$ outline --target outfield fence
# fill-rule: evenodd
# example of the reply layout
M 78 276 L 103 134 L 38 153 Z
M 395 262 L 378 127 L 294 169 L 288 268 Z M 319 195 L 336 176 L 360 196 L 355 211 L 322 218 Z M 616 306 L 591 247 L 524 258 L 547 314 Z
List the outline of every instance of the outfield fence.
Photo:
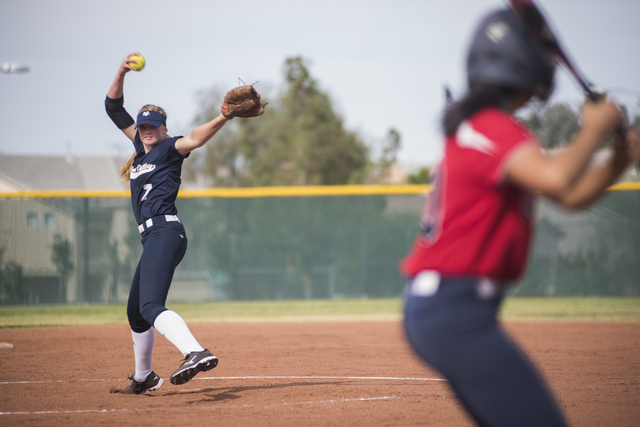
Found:
M 187 254 L 177 269 L 169 297 L 170 301 L 181 302 L 227 300 L 379 298 L 401 296 L 405 280 L 398 274 L 398 263 L 408 251 L 417 233 L 420 210 L 430 190 L 427 186 L 391 186 L 274 187 L 194 190 L 181 191 L 176 203 L 189 240 Z M 126 301 L 130 283 L 142 249 L 136 223 L 132 215 L 128 192 L 48 191 L 0 194 L 0 305 L 122 303 Z M 620 184 L 611 188 L 597 204 L 585 210 L 569 212 L 541 199 L 537 206 L 537 229 L 527 274 L 510 292 L 514 295 L 583 296 L 640 296 L 640 184 Z

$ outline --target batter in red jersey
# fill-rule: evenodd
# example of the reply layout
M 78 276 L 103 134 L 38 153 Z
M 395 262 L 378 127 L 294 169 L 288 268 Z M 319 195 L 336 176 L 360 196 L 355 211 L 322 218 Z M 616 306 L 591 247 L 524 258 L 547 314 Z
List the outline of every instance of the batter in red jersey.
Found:
M 403 269 L 406 275 L 414 276 L 422 270 L 435 269 L 446 275 L 482 276 L 502 280 L 516 279 L 520 274 L 526 260 L 531 229 L 533 194 L 508 182 L 506 175 L 508 168 L 524 151 L 541 147 L 535 137 L 522 125 L 509 114 L 495 107 L 489 107 L 461 124 L 456 134 L 447 139 L 444 157 L 439 169 L 435 193 L 431 195 L 423 223 L 428 232 L 416 241 L 413 253 L 404 260 Z
M 447 110 L 442 122 L 446 141 L 444 155 L 435 178 L 435 191 L 431 194 L 422 219 L 422 231 L 415 241 L 412 252 L 401 262 L 401 271 L 408 280 L 404 325 L 409 343 L 422 359 L 443 374 L 471 417 L 481 426 L 565 426 L 565 421 L 551 393 L 533 365 L 498 325 L 497 315 L 506 287 L 524 272 L 531 238 L 534 194 L 540 193 L 565 206 L 581 207 L 593 202 L 623 173 L 631 160 L 636 160 L 640 134 L 635 129 L 619 136 L 612 157 L 603 164 L 591 166 L 592 156 L 607 137 L 622 128 L 622 115 L 615 105 L 605 99 L 585 103 L 582 113 L 583 125 L 571 143 L 562 151 L 550 153 L 544 151 L 534 136 L 514 118 L 514 113 L 533 97 L 546 100 L 552 89 L 555 63 L 510 10 L 501 10 L 486 16 L 474 35 L 467 60 L 468 88 L 466 95 Z

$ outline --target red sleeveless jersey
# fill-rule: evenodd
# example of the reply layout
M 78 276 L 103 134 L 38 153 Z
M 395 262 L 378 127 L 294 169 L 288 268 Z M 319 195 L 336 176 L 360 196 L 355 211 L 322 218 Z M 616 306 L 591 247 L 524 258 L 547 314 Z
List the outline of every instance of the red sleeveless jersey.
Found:
M 445 275 L 486 277 L 501 281 L 514 280 L 521 276 L 526 264 L 532 231 L 533 195 L 506 182 L 506 172 L 512 163 L 526 149 L 541 147 L 535 136 L 523 125 L 508 113 L 492 107 L 481 111 L 460 125 L 455 135 L 447 139 L 443 158 L 437 172 L 434 192 L 429 195 L 422 218 L 423 233 L 417 237 L 410 254 L 401 261 L 400 270 L 407 277 L 412 277 L 424 270 L 435 270 Z

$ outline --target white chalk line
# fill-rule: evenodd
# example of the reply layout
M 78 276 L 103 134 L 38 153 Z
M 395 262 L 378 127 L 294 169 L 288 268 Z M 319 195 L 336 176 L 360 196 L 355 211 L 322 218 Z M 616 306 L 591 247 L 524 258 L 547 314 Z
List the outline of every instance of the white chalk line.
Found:
M 438 378 L 393 377 L 378 377 L 356 376 L 225 376 L 221 377 L 195 377 L 194 380 L 240 380 L 263 379 L 321 379 L 344 380 L 383 380 L 406 381 L 447 381 L 446 379 Z M 96 382 L 123 381 L 131 381 L 123 377 L 118 379 L 88 379 L 66 380 L 46 380 L 24 381 L 6 381 L 0 382 L 0 385 L 27 384 L 61 383 L 65 383 L 77 381 Z
M 383 396 L 379 397 L 359 398 L 332 399 L 316 401 L 298 402 L 283 402 L 279 404 L 261 405 L 234 405 L 214 406 L 202 407 L 198 409 L 211 409 L 216 410 L 246 408 L 272 408 L 276 407 L 287 406 L 335 403 L 361 402 L 397 399 L 403 399 L 403 397 L 397 396 Z M 0 416 L 5 415 L 48 415 L 71 414 L 100 413 L 111 413 L 134 412 L 152 411 L 156 412 L 160 410 L 166 411 L 175 410 L 185 410 L 185 408 L 157 408 L 136 409 L 107 409 L 85 410 L 71 410 L 49 411 L 24 411 L 0 412 Z

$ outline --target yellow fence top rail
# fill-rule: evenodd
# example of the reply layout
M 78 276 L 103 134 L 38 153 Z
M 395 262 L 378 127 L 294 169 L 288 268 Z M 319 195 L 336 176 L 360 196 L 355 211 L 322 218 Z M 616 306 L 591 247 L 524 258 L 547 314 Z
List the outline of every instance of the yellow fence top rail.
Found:
M 248 198 L 273 197 L 330 196 L 371 195 L 402 194 L 420 194 L 431 189 L 426 185 L 337 185 L 335 186 L 307 186 L 267 187 L 217 188 L 182 190 L 178 193 L 178 198 Z M 126 198 L 130 198 L 130 190 L 42 190 L 35 191 L 0 192 L 0 198 Z
M 273 197 L 336 196 L 371 195 L 401 195 L 420 194 L 431 191 L 432 187 L 428 185 L 337 185 L 331 186 L 244 187 L 240 188 L 215 188 L 180 190 L 178 198 L 250 198 Z M 130 198 L 130 190 L 38 190 L 31 191 L 0 192 L 0 198 Z M 625 182 L 611 186 L 607 191 L 625 191 L 640 190 L 640 182 Z

